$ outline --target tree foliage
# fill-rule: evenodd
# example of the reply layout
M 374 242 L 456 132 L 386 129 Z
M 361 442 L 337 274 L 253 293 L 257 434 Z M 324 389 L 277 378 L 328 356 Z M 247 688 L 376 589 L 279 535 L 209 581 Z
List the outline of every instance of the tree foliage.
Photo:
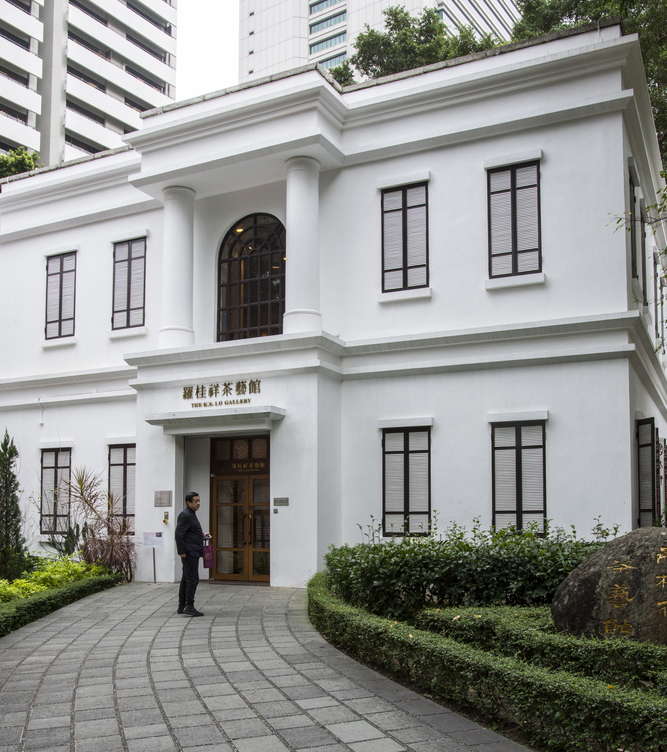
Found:
M 522 17 L 513 29 L 514 40 L 520 41 L 561 29 L 621 16 L 625 33 L 637 33 L 639 37 L 658 139 L 664 164 L 667 164 L 667 2 L 663 0 L 517 0 Z
M 19 485 L 15 470 L 18 457 L 18 451 L 6 429 L 4 437 L 0 445 L 0 579 L 12 580 L 20 576 L 22 572 L 29 564 L 25 540 L 22 533 L 22 516 L 19 500 Z
M 39 155 L 35 152 L 30 152 L 24 147 L 19 147 L 4 154 L 0 154 L 0 178 L 2 178 L 21 173 L 33 170 L 41 166 L 39 162 Z
M 376 78 L 393 74 L 491 48 L 498 43 L 490 34 L 478 38 L 470 27 L 463 27 L 457 35 L 449 35 L 444 24 L 434 8 L 425 8 L 419 16 L 412 16 L 404 7 L 394 6 L 383 11 L 385 29 L 381 32 L 371 28 L 366 24 L 363 32 L 358 35 L 354 45 L 356 52 L 349 59 L 330 71 L 342 86 L 353 83 L 352 66 L 364 77 Z

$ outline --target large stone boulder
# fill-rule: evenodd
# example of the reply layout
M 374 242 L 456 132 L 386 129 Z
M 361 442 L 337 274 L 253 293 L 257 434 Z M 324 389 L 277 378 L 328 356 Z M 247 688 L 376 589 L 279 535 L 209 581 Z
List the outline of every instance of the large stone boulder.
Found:
M 618 637 L 667 644 L 667 530 L 663 528 L 640 528 L 610 542 L 574 570 L 560 585 L 553 599 L 551 609 L 556 628 L 579 636 Z

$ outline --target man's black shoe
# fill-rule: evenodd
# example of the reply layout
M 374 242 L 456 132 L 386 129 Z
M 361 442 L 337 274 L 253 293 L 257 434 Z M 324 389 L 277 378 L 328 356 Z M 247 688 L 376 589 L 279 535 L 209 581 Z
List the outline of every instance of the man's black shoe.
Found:
M 203 616 L 204 614 L 196 609 L 194 606 L 186 606 L 183 612 L 186 615 L 194 617 Z
M 179 605 L 178 609 L 177 610 L 177 614 L 183 614 L 184 612 L 185 607 Z

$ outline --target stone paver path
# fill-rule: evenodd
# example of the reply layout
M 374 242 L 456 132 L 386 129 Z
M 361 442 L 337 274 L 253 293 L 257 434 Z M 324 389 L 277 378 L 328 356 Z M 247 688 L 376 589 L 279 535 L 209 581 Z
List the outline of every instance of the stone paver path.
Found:
M 526 752 L 524 748 L 408 690 L 340 653 L 317 634 L 307 618 L 305 590 L 201 583 L 196 604 L 206 615 L 195 619 L 176 615 L 177 585 L 139 583 L 93 595 L 0 639 L 0 752 L 39 750 L 43 752 L 248 752 L 400 752 Z

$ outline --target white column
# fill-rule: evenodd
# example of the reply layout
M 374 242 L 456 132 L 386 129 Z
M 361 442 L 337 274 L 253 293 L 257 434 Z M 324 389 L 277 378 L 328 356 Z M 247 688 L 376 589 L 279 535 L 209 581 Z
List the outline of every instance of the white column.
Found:
M 194 344 L 193 313 L 194 209 L 195 192 L 189 188 L 177 186 L 164 188 L 162 295 L 161 324 L 159 335 L 159 348 L 176 348 Z
M 321 331 L 319 256 L 319 177 L 320 163 L 311 157 L 295 157 L 287 160 L 286 193 L 286 307 L 283 329 L 285 333 Z

